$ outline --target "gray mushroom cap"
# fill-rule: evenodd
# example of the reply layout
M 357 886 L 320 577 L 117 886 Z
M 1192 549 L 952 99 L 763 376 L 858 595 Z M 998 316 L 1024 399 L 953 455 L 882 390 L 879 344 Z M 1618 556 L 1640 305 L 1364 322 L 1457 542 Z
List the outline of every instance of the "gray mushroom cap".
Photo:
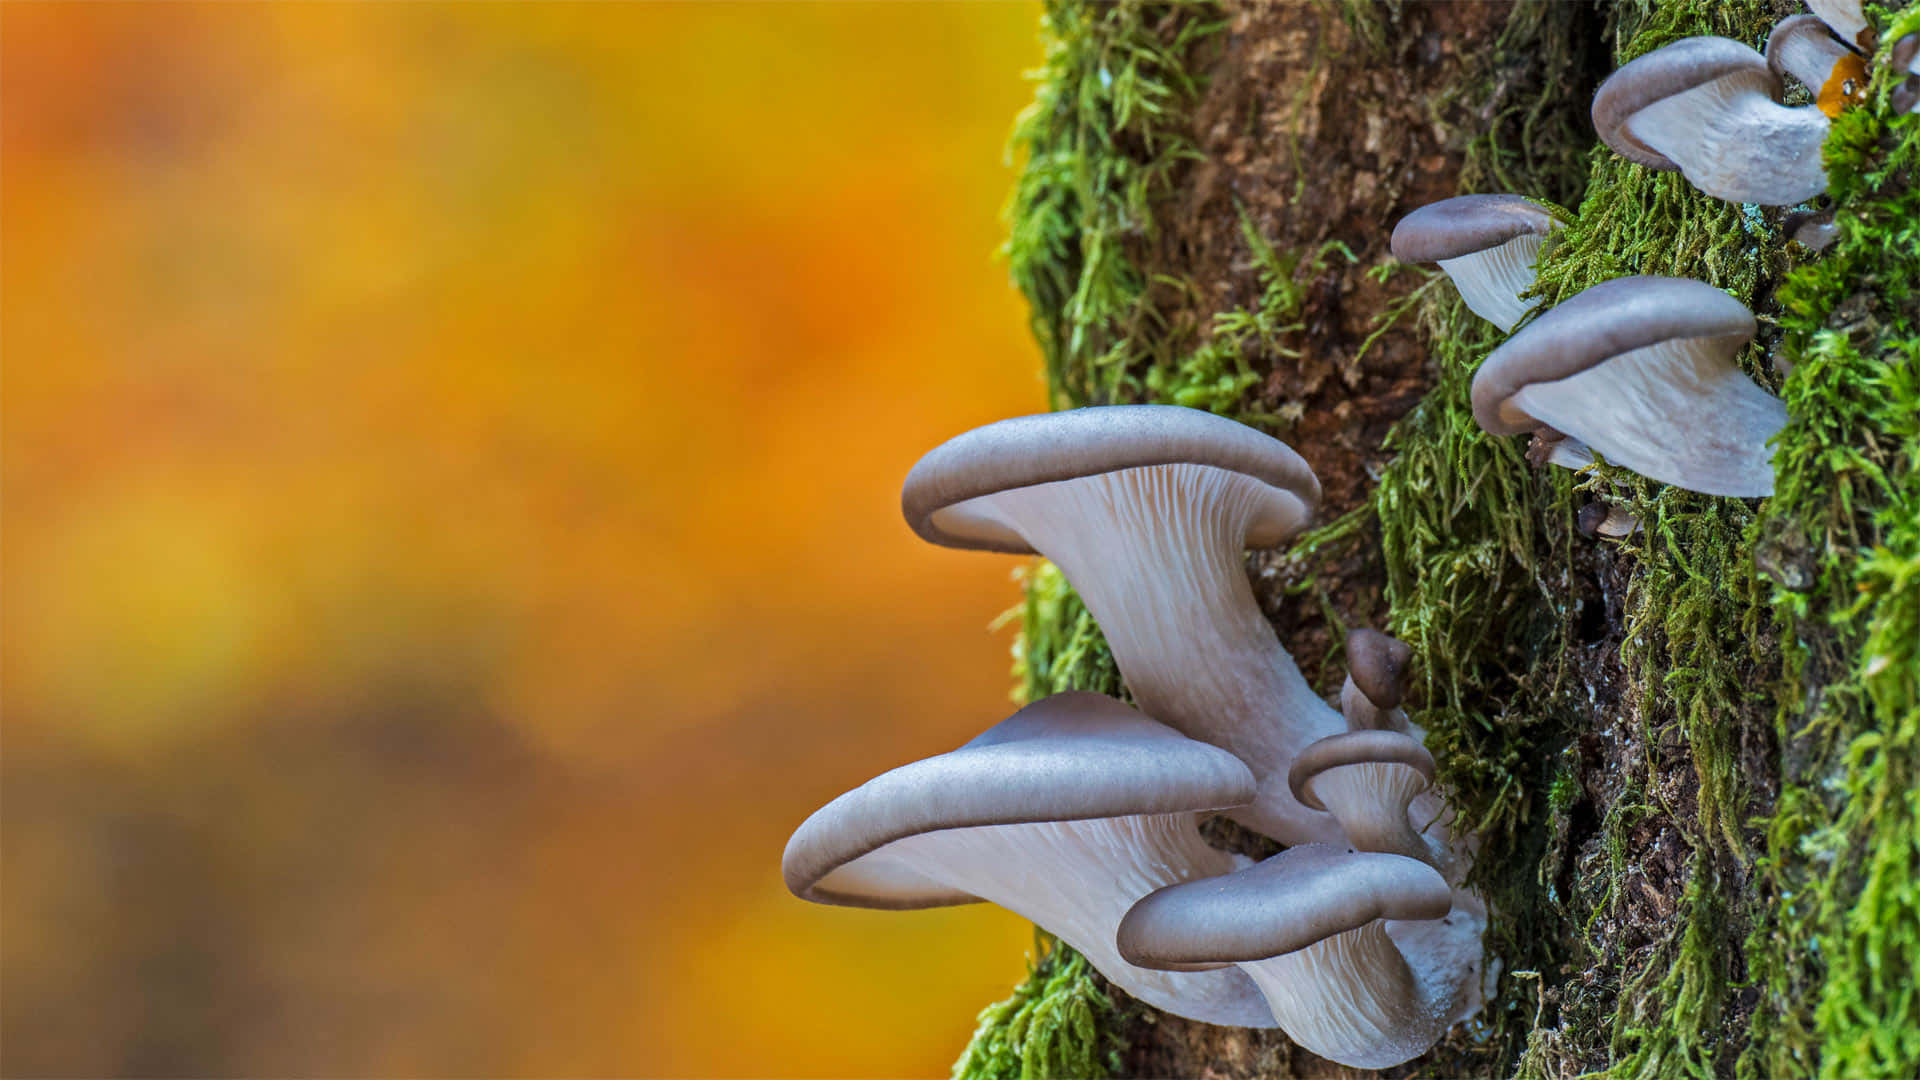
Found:
M 1404 262 L 1438 262 L 1486 251 L 1522 235 L 1547 235 L 1557 224 L 1552 214 L 1540 205 L 1521 196 L 1508 194 L 1474 194 L 1445 199 L 1418 208 L 1397 222 L 1390 241 L 1393 257 Z
M 1875 33 L 1870 23 L 1866 20 L 1861 0 L 1807 0 L 1808 7 L 1842 39 L 1866 52 L 1872 52 L 1875 46 Z
M 783 857 L 783 876 L 793 894 L 815 902 L 888 909 L 907 909 L 975 902 L 979 899 L 871 857 L 892 842 L 915 835 L 957 828 L 1214 810 L 1240 805 L 1253 799 L 1256 782 L 1246 766 L 1228 752 L 1188 738 L 1103 695 L 1069 691 L 1030 705 L 954 751 L 894 769 L 836 798 L 807 819 L 790 839 Z
M 1512 408 L 1508 401 L 1525 386 L 1568 378 L 1629 351 L 1683 339 L 1709 339 L 1736 348 L 1752 338 L 1758 325 L 1748 308 L 1721 290 L 1696 280 L 1642 275 L 1612 279 L 1590 287 L 1548 311 L 1489 355 L 1476 374 L 1470 391 L 1474 417 L 1483 429 L 1495 435 L 1523 434 L 1539 428 L 1540 421 Z
M 1769 68 L 1764 57 L 1740 42 L 1718 37 L 1688 37 L 1644 55 L 1619 68 L 1597 88 L 1590 114 L 1600 138 L 1619 154 L 1642 165 L 1661 171 L 1678 171 L 1681 166 L 1634 135 L 1627 126 L 1632 117 L 1646 107 L 1730 75 L 1749 76 L 1776 101 L 1780 95 L 1779 78 Z
M 1486 358 L 1470 391 L 1476 420 L 1489 433 L 1507 436 L 1549 426 L 1618 463 L 1656 480 L 1704 493 L 1747 497 L 1771 494 L 1773 480 L 1767 443 L 1785 423 L 1784 405 L 1741 373 L 1732 359 L 1755 331 L 1754 318 L 1740 302 L 1700 281 L 1643 276 L 1609 280 L 1586 290 L 1542 315 Z
M 1096 406 L 1007 419 L 965 433 L 930 451 L 911 469 L 902 490 L 902 509 L 908 523 L 923 539 L 943 546 L 1024 554 L 1034 553 L 1024 538 L 996 523 L 943 514 L 949 507 L 1004 490 L 1072 480 L 1131 468 L 1175 464 L 1210 466 L 1252 477 L 1267 485 L 1266 498 L 1244 541 L 1247 548 L 1278 545 L 1306 524 L 1318 503 L 1321 488 L 1309 465 L 1285 444 L 1234 421 L 1200 410 L 1175 406 Z
M 1419 860 L 1392 854 L 1358 852 L 1330 845 L 1312 844 L 1291 848 L 1256 865 L 1229 874 L 1166 887 L 1138 901 L 1121 922 L 1117 937 L 1121 954 L 1136 966 L 1177 970 L 1198 965 L 1254 961 L 1290 953 L 1379 919 L 1418 920 L 1445 918 L 1452 904 L 1450 888 L 1439 872 Z
M 1407 669 L 1412 657 L 1412 649 L 1407 644 L 1379 631 L 1360 627 L 1349 632 L 1346 638 L 1346 649 L 1349 671 L 1356 686 L 1372 704 L 1381 709 L 1392 709 L 1399 706 L 1404 696 Z
M 1402 765 L 1417 772 L 1431 782 L 1435 772 L 1435 763 L 1431 755 L 1419 741 L 1404 733 L 1388 730 L 1369 729 L 1352 731 L 1324 738 L 1311 745 L 1299 755 L 1289 773 L 1289 782 L 1296 797 L 1305 805 L 1322 810 L 1328 809 L 1313 792 L 1311 781 L 1326 770 L 1350 765 L 1383 764 Z
M 1609 146 L 1629 159 L 1655 169 L 1679 169 L 1697 190 L 1725 201 L 1787 206 L 1812 197 L 1827 187 L 1821 152 L 1830 126 L 1827 114 L 1816 106 L 1790 107 L 1780 104 L 1782 84 L 1761 55 L 1738 41 L 1698 36 L 1677 41 L 1624 65 L 1602 84 L 1593 100 L 1592 115 L 1598 133 Z

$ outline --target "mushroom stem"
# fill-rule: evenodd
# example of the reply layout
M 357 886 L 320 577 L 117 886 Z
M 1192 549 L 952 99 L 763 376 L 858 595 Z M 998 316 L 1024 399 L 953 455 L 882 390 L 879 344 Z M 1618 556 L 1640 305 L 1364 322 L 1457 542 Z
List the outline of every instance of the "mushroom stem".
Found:
M 1416 770 L 1397 763 L 1369 762 L 1328 768 L 1311 779 L 1312 793 L 1339 822 L 1349 843 L 1358 850 L 1404 855 L 1437 866 L 1442 861 L 1413 828 L 1407 811 L 1414 798 L 1429 787 L 1428 779 Z
M 1261 990 L 1282 1029 L 1294 1042 L 1315 1053 L 1350 1066 L 1378 1069 L 1402 1063 L 1431 1047 L 1450 1024 L 1449 1012 L 1427 999 L 1410 965 L 1389 936 L 1384 922 L 1377 920 L 1284 955 L 1239 965 Z
M 1312 741 L 1345 730 L 1344 721 L 1309 686 L 1258 606 L 1248 579 L 1242 551 L 1254 522 L 1260 481 L 1227 470 L 1190 463 L 1130 468 L 1073 481 L 1031 485 L 975 498 L 940 511 L 944 525 L 990 523 L 1015 533 L 1060 566 L 1104 632 L 1123 677 L 1144 713 L 1189 735 L 1228 750 L 1247 764 L 1261 787 L 1253 804 L 1228 812 L 1233 819 L 1288 845 L 1341 839 L 1334 821 L 1299 804 L 1287 789 L 1286 773 L 1295 755 Z
M 1659 481 L 1710 494 L 1749 497 L 1772 494 L 1773 478 L 1768 441 L 1786 424 L 1783 403 L 1753 383 L 1744 373 L 1718 359 L 1707 339 L 1676 339 L 1626 352 L 1608 361 L 1607 370 L 1596 367 L 1556 381 L 1529 384 L 1511 396 L 1511 404 L 1525 414 L 1560 429 L 1590 429 L 1588 443 L 1610 461 Z M 1595 402 L 1607 402 L 1608 424 L 1601 428 L 1594 425 Z M 1711 408 L 1713 421 L 1703 422 L 1703 410 Z M 1631 386 L 1630 397 L 1620 387 Z
M 1141 968 L 1122 960 L 1115 943 L 1115 928 L 1135 901 L 1159 888 L 1186 881 L 1227 874 L 1251 861 L 1208 846 L 1198 831 L 1196 813 L 1176 813 L 1058 822 L 1027 823 L 944 830 L 903 838 L 885 848 L 888 863 L 1002 906 L 1036 923 L 1080 951 L 1099 972 L 1133 996 L 1167 1012 L 1215 1023 L 1270 1028 L 1272 1022 L 1250 1014 L 1241 978 L 1230 969 L 1180 972 Z

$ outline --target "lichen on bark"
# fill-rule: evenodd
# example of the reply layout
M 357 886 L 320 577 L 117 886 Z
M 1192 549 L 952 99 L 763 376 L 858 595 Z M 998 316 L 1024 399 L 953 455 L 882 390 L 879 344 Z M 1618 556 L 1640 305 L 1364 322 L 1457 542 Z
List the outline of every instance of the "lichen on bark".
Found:
M 1341 630 L 1382 624 L 1416 647 L 1418 711 L 1452 800 L 1482 840 L 1475 880 L 1496 907 L 1487 948 L 1507 971 L 1481 1018 L 1401 1073 L 1443 1076 L 1911 1076 L 1920 1071 L 1920 854 L 1920 420 L 1919 121 L 1891 114 L 1892 72 L 1876 73 L 1870 103 L 1838 120 L 1827 153 L 1841 240 L 1817 260 L 1782 237 L 1780 210 L 1726 205 L 1596 147 L 1583 117 L 1593 84 L 1615 65 L 1684 36 L 1715 33 L 1759 45 L 1786 1 L 1436 4 L 1342 0 L 1337 5 L 1091 4 L 1056 0 L 1047 7 L 1048 68 L 1015 138 L 1026 163 L 1010 209 L 1009 266 L 1031 305 L 1057 405 L 1161 400 L 1213 409 L 1288 439 L 1323 475 L 1328 526 L 1248 568 L 1282 638 L 1323 692 L 1338 684 Z M 1460 190 L 1516 191 L 1576 210 L 1543 262 L 1540 299 L 1551 305 L 1606 277 L 1645 272 L 1703 278 L 1752 305 L 1767 326 L 1742 363 L 1788 403 L 1776 497 L 1758 503 L 1688 494 L 1604 465 L 1579 473 L 1529 468 L 1515 442 L 1481 434 L 1466 407 L 1471 372 L 1501 336 L 1465 310 L 1442 277 L 1391 263 L 1384 238 L 1399 213 Z M 956 1076 L 1063 1076 L 1040 1062 L 1071 1059 L 1135 1075 L 1306 1076 L 1340 1072 L 1269 1033 L 1233 1032 L 1155 1015 L 1114 993 L 1098 1036 L 1029 1018 L 1100 986 L 1055 948 L 1011 1002 L 992 1010 Z M 1027 698 L 1074 688 L 1125 694 L 1097 628 L 1056 570 L 1039 563 L 1028 575 L 1017 666 Z M 1632 511 L 1644 528 L 1620 543 L 1581 538 L 1573 514 L 1595 498 Z M 1886 41 L 1920 25 L 1916 9 L 1875 12 Z M 1018 1028 L 1022 1053 L 985 1053 Z

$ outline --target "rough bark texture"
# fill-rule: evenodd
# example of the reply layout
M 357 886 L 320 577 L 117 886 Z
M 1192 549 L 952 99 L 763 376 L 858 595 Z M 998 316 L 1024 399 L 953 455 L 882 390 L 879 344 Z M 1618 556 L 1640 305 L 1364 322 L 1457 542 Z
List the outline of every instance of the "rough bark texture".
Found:
M 1287 646 L 1324 692 L 1338 686 L 1345 627 L 1386 627 L 1415 646 L 1421 682 L 1413 704 L 1453 799 L 1483 843 L 1475 878 L 1496 908 L 1487 948 L 1506 973 L 1483 1015 L 1396 1076 L 1912 1076 L 1920 1071 L 1920 1008 L 1911 989 L 1920 939 L 1915 761 L 1920 751 L 1920 314 L 1916 123 L 1887 106 L 1894 74 L 1877 67 L 1872 102 L 1837 121 L 1827 160 L 1844 239 L 1818 259 L 1783 235 L 1783 211 L 1726 205 L 1596 148 L 1585 114 L 1595 84 L 1618 64 L 1686 35 L 1715 34 L 1755 43 L 1796 6 L 1785 1 L 1564 3 L 1075 4 L 1049 7 L 1050 65 L 1018 138 L 1032 155 L 1011 208 L 1010 264 L 1029 299 L 1059 405 L 1157 400 L 1213 409 L 1275 433 L 1306 456 L 1326 486 L 1321 527 L 1286 551 L 1250 559 L 1256 590 Z M 1463 191 L 1510 191 L 1562 203 L 1571 223 L 1541 264 L 1543 304 L 1629 272 L 1696 277 L 1728 290 L 1772 321 L 1743 362 L 1789 404 L 1773 500 L 1693 496 L 1606 466 L 1579 475 L 1530 467 L 1518 442 L 1481 435 L 1466 412 L 1466 381 L 1501 335 L 1463 310 L 1445 279 L 1393 263 L 1386 246 L 1393 221 L 1419 205 Z M 1278 1035 L 1193 1024 L 1130 1004 L 1057 950 L 1013 1000 L 989 1010 L 956 1076 L 1347 1076 Z M 1020 663 L 1029 697 L 1076 687 L 1125 694 L 1095 626 L 1054 570 L 1031 574 Z M 1574 513 L 1594 500 L 1631 510 L 1643 529 L 1618 543 L 1581 536 Z M 1920 7 L 1876 14 L 1886 40 L 1920 26 Z M 1215 822 L 1215 842 L 1259 855 L 1273 847 Z

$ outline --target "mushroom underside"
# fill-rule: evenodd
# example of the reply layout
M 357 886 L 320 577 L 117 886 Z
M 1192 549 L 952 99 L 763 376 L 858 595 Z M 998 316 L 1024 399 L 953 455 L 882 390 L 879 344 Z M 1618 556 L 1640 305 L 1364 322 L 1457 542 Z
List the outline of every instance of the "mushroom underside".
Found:
M 1533 306 L 1519 296 L 1534 285 L 1536 278 L 1535 268 L 1544 237 L 1535 233 L 1524 233 L 1486 250 L 1437 262 L 1453 282 L 1462 299 L 1475 314 L 1499 327 L 1503 331 L 1510 331 Z
M 1128 993 L 1162 1010 L 1192 1019 L 1228 1026 L 1271 1028 L 1275 1022 L 1247 977 L 1233 968 L 1188 972 L 1160 971 L 1133 966 L 1120 957 L 1115 942 L 1115 928 L 1135 901 L 1160 887 L 1233 872 L 1249 860 L 1209 847 L 1197 832 L 1197 814 L 1181 813 L 949 829 L 902 838 L 835 869 L 818 883 L 823 892 L 860 893 L 901 882 L 933 882 L 994 903 L 1031 920 L 1080 951 L 1097 970 Z
M 1814 197 L 1828 186 L 1820 155 L 1829 127 L 1828 117 L 1813 106 L 1791 108 L 1772 101 L 1765 81 L 1746 72 L 1725 76 L 1644 106 L 1626 122 L 1631 135 L 1677 164 L 1689 182 L 1704 193 L 1727 201 L 1787 206 Z
M 1328 768 L 1308 781 L 1309 792 L 1338 820 L 1349 842 L 1358 850 L 1405 855 L 1437 866 L 1440 860 L 1410 822 L 1407 809 L 1417 795 L 1429 787 L 1428 779 L 1413 767 L 1393 762 L 1369 762 Z
M 1288 844 L 1340 840 L 1337 825 L 1294 800 L 1284 778 L 1295 755 L 1311 741 L 1345 730 L 1342 718 L 1313 692 L 1263 614 L 1247 578 L 1243 551 L 1262 508 L 1271 504 L 1273 489 L 1259 480 L 1231 470 L 1185 463 L 1139 467 L 992 493 L 935 512 L 935 523 L 952 531 L 1005 530 L 1055 562 L 1079 594 L 1106 636 L 1121 673 L 1142 711 L 1190 736 L 1231 751 L 1249 766 L 1261 786 L 1254 804 L 1228 812 L 1235 820 Z
M 1752 498 L 1772 494 L 1773 476 L 1768 442 L 1786 423 L 1784 405 L 1721 357 L 1725 350 L 1712 339 L 1682 339 L 1629 351 L 1567 378 L 1523 387 L 1504 406 L 1566 433 L 1618 464 L 1658 481 L 1707 494 Z

